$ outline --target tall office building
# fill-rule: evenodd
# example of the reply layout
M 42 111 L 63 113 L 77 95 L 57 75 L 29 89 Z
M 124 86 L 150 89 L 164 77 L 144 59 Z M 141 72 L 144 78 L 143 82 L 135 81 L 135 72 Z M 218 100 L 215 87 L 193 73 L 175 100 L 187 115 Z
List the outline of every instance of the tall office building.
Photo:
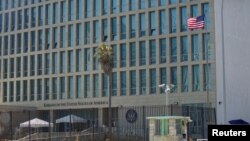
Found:
M 194 105 L 198 106 L 215 105 L 215 61 L 213 0 L 0 0 L 0 58 L 1 90 L 0 101 L 1 105 L 30 106 L 35 107 L 40 111 L 45 111 L 58 116 L 58 110 L 64 111 L 71 110 L 79 111 L 85 116 L 94 113 L 102 125 L 108 104 L 108 82 L 99 65 L 98 60 L 93 57 L 99 44 L 105 44 L 113 48 L 114 67 L 112 75 L 112 104 L 114 117 L 118 116 L 115 108 L 123 106 L 166 105 L 166 94 L 157 86 L 164 83 L 175 85 L 170 94 L 167 104 Z M 204 29 L 191 30 L 187 29 L 187 18 L 205 15 L 205 25 Z

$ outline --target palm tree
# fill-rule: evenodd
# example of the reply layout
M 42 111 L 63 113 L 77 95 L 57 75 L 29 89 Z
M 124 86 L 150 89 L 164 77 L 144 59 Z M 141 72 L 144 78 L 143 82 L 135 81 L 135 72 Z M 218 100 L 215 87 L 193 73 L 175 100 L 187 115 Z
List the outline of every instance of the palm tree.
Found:
M 113 63 L 113 53 L 112 48 L 104 44 L 101 44 L 97 49 L 97 51 L 94 56 L 95 57 L 98 59 L 101 65 L 101 67 L 104 72 L 108 77 L 109 81 L 109 99 L 108 116 L 109 120 L 108 133 L 108 139 L 106 140 L 111 140 L 111 134 L 112 130 L 111 123 L 112 114 L 111 107 L 111 97 L 112 93 L 111 86 L 112 75 Z

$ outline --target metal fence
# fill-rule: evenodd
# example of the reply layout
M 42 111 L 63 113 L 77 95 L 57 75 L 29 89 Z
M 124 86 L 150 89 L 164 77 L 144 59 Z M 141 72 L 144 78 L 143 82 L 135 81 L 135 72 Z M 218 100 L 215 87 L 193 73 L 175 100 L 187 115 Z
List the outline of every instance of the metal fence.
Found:
M 13 112 L 0 112 L 0 139 L 15 140 L 26 141 L 27 140 L 34 141 L 32 140 L 43 141 L 47 140 L 56 141 L 73 141 L 101 141 L 105 139 L 108 131 L 106 126 L 108 121 L 108 115 L 106 111 L 108 109 L 104 109 L 103 120 L 104 125 L 98 125 L 98 109 L 74 109 L 70 110 L 53 110 L 53 116 L 51 116 L 50 111 L 26 111 L 28 110 Z M 207 138 L 207 125 L 216 123 L 215 109 L 211 108 L 196 106 L 186 106 L 172 105 L 166 106 L 159 105 L 155 106 L 148 106 L 126 107 L 120 107 L 112 109 L 113 113 L 112 122 L 113 120 L 112 137 L 113 141 L 148 141 L 148 122 L 145 117 L 154 116 L 164 116 L 168 115 L 183 116 L 191 116 L 192 121 L 188 126 L 188 132 L 189 138 L 192 138 L 194 140 L 203 138 Z M 46 121 L 52 121 L 54 126 L 50 125 L 49 128 L 34 128 L 28 127 L 24 128 L 20 128 L 20 123 L 27 121 L 34 118 L 39 118 Z M 69 114 L 73 114 L 83 118 L 87 120 L 87 123 L 58 124 L 54 121 L 59 118 Z

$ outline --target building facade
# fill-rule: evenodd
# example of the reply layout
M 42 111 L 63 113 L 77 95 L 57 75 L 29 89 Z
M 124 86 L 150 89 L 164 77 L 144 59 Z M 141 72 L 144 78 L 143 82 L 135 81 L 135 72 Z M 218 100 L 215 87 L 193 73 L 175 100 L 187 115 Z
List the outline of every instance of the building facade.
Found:
M 215 105 L 215 59 L 214 36 L 214 16 L 212 0 L 1 0 L 0 7 L 0 35 L 1 87 L 0 104 L 5 105 L 30 106 L 53 113 L 54 110 L 82 109 L 88 111 L 94 108 L 100 122 L 105 110 L 108 106 L 108 81 L 94 56 L 97 47 L 102 43 L 112 47 L 114 56 L 114 67 L 112 77 L 112 107 L 154 105 L 166 105 L 166 94 L 157 86 L 164 83 L 176 85 L 169 96 L 168 104 L 191 105 L 203 106 L 208 104 Z M 186 18 L 197 16 L 205 14 L 205 29 L 187 30 Z

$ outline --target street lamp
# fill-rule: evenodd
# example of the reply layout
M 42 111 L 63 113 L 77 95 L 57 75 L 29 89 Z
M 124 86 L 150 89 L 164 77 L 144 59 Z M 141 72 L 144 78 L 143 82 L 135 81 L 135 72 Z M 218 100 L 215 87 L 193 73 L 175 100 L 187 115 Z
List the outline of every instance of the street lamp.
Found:
M 166 89 L 164 91 L 166 95 L 166 106 L 169 104 L 168 95 L 171 91 L 172 88 L 176 86 L 172 84 L 161 84 L 159 85 L 158 86 L 158 87 Z M 167 115 L 168 113 L 168 107 L 166 107 L 167 109 Z

